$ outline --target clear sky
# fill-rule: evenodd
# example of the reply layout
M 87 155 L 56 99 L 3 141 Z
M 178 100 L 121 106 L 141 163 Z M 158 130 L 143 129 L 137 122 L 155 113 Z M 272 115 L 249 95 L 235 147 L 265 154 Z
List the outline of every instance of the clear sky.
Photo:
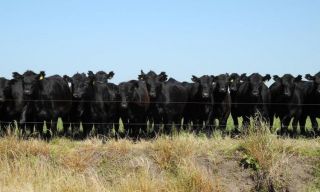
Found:
M 54 0 L 50 1 L 40 0 L 0 0 L 0 56 L 1 76 L 10 77 L 13 71 L 23 72 L 28 69 L 36 71 L 45 70 L 48 75 L 57 74 L 66 74 L 71 75 L 76 72 L 82 72 L 103 70 L 108 71 L 112 70 L 116 73 L 113 82 L 118 82 L 136 78 L 142 68 L 145 72 L 151 69 L 157 72 L 163 71 L 181 81 L 190 80 L 191 75 L 216 74 L 228 72 L 249 73 L 255 72 L 275 74 L 291 73 L 296 74 L 315 73 L 320 70 L 320 0 L 270 0 L 266 1 L 254 0 L 215 0 L 180 0 L 143 1 L 121 0 L 114 1 L 100 0 Z

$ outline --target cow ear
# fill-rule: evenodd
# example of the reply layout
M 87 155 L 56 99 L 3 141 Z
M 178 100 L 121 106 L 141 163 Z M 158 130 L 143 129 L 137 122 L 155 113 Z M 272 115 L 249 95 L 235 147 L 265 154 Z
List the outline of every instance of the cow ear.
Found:
M 21 76 L 18 72 L 13 72 L 12 75 L 13 79 L 17 80 L 22 78 L 22 74 Z
M 228 73 L 225 74 L 228 79 L 230 77 Z
M 243 73 L 240 77 L 241 82 L 242 81 L 244 81 L 248 80 L 248 78 L 246 74 L 247 73 Z
M 43 80 L 44 79 L 46 74 L 45 73 L 44 71 L 40 71 L 39 76 L 38 74 L 39 80 Z
M 88 75 L 87 73 L 89 79 L 91 80 L 89 81 L 94 81 L 95 80 L 95 76 L 93 72 L 92 71 L 88 71 Z
M 64 75 L 63 78 L 66 82 L 71 83 L 72 83 L 72 78 L 68 77 L 70 76 Z
M 295 79 L 296 82 L 298 82 L 302 80 L 302 76 L 300 75 L 298 75 Z
M 277 75 L 273 75 L 273 80 L 276 81 L 280 80 L 280 77 Z
M 196 83 L 199 82 L 199 78 L 193 75 L 192 76 L 191 80 Z
M 269 81 L 271 78 L 270 74 L 266 74 L 263 78 L 263 81 Z
M 233 72 L 230 76 L 231 81 L 232 80 L 236 80 L 235 79 L 237 75 L 234 73 Z
M 138 74 L 138 79 L 141 80 L 145 80 L 146 78 L 146 76 L 144 72 L 142 71 L 144 70 L 141 70 L 141 74 L 139 76 Z
M 115 73 L 112 71 L 111 70 L 107 76 L 107 79 L 112 79 Z
M 167 80 L 167 76 L 165 72 L 161 72 L 159 75 L 160 78 L 158 79 L 163 82 Z
M 306 74 L 305 77 L 307 80 L 313 81 L 315 78 L 315 77 L 309 74 Z

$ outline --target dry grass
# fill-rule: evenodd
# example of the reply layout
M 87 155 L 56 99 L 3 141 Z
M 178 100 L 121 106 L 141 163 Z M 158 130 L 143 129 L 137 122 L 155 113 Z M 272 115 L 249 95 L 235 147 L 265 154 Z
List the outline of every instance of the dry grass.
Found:
M 320 147 L 319 139 L 308 140 L 304 139 L 280 139 L 264 131 L 255 131 L 242 138 L 234 139 L 227 137 L 223 138 L 218 135 L 214 138 L 198 137 L 188 134 L 172 137 L 162 137 L 152 141 L 143 141 L 136 143 L 126 140 L 109 140 L 104 144 L 99 140 L 94 138 L 86 141 L 72 141 L 65 139 L 56 139 L 48 143 L 37 139 L 22 140 L 10 135 L 0 139 L 0 191 L 85 191 L 164 191 L 181 192 L 188 191 L 192 192 L 203 191 L 228 191 L 230 187 L 237 186 L 239 190 L 245 191 L 259 189 L 275 189 L 279 190 L 287 188 L 290 183 L 290 164 L 294 157 L 303 157 L 313 159 L 317 159 Z M 259 165 L 260 169 L 254 172 L 244 169 L 240 165 L 241 157 L 245 154 L 249 155 L 255 159 Z M 250 178 L 244 177 L 243 173 L 254 176 L 256 180 L 246 183 Z M 310 190 L 317 190 L 319 186 L 315 184 Z

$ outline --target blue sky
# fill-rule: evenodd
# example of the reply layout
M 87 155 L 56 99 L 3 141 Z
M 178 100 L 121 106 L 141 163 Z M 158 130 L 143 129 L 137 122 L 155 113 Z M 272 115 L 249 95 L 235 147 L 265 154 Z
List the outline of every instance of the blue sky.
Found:
M 157 1 L 127 0 L 109 1 L 57 0 L 53 1 L 33 0 L 16 0 L 8 1 L 0 0 L 0 56 L 1 76 L 10 77 L 13 71 L 23 72 L 28 69 L 36 71 L 45 70 L 48 75 L 57 74 L 66 74 L 71 75 L 76 72 L 82 72 L 103 70 L 108 71 L 112 70 L 116 73 L 113 82 L 118 82 L 137 78 L 141 68 L 146 71 L 152 69 L 158 72 L 163 71 L 181 81 L 190 80 L 191 75 L 216 74 L 228 72 L 249 73 L 255 72 L 275 74 L 291 73 L 296 74 L 315 73 L 320 70 L 320 1 L 313 0 L 271 0 L 267 1 L 229 0 L 223 1 L 205 0 L 193 1 L 185 0 L 181 1 L 167 0 Z

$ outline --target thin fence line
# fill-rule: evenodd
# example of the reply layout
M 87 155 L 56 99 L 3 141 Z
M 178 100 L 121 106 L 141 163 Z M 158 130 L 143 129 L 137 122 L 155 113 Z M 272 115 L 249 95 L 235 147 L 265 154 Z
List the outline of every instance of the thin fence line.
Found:
M 173 125 L 173 124 L 177 126 L 188 125 L 188 123 L 185 124 L 181 123 L 177 124 L 173 123 L 172 124 L 166 123 L 168 124 L 164 124 L 158 123 L 160 124 L 148 123 L 91 123 L 93 122 L 89 123 L 72 122 L 62 123 L 64 124 L 75 124 L 90 125 L 94 124 L 99 125 L 147 125 L 145 124 L 150 125 Z M 43 124 L 45 123 L 43 122 L 23 122 L 25 123 L 16 123 L 18 124 Z M 0 121 L 0 123 L 13 124 L 17 124 L 14 122 L 12 122 Z M 202 126 L 206 124 L 204 124 L 191 124 L 194 126 Z M 46 124 L 50 124 L 53 123 L 57 124 L 59 122 L 53 122 L 49 121 L 51 122 L 45 122 Z M 213 125 L 215 124 L 211 124 L 209 125 Z
M 104 100 L 100 101 L 92 100 L 21 100 L 19 101 L 26 102 L 63 102 L 82 103 L 120 103 L 123 102 L 119 100 L 115 101 Z M 221 104 L 226 104 L 222 102 L 182 102 L 176 101 L 172 102 L 168 102 L 152 101 L 148 102 L 132 101 L 127 101 L 127 103 L 131 103 L 148 104 L 200 104 L 204 105 Z M 304 103 L 300 104 L 290 103 L 270 103 L 272 102 L 265 103 L 259 102 L 261 103 L 255 102 L 232 102 L 229 104 L 234 105 L 259 105 L 263 104 L 272 105 L 288 105 L 307 106 L 320 106 L 320 103 Z M 6 99 L 2 102 L 9 101 L 16 101 L 18 100 L 10 99 Z

